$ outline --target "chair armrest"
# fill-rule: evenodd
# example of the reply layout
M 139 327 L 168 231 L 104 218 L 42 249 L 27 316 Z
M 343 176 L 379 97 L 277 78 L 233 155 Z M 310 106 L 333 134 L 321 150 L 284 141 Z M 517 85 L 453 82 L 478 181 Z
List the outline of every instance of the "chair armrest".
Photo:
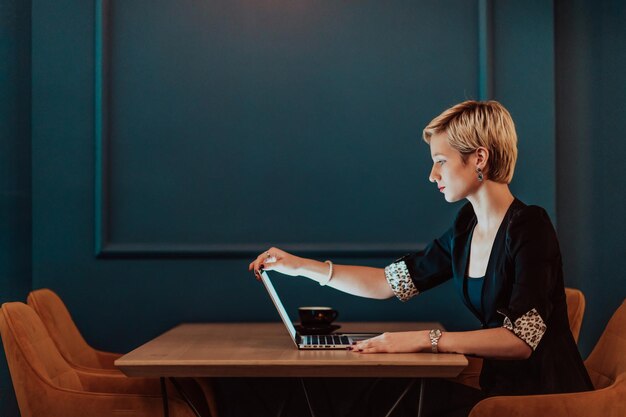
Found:
M 587 417 L 591 416 L 614 417 L 623 417 L 626 413 L 626 376 L 607 388 L 591 391 L 574 393 L 524 396 L 507 396 L 491 397 L 481 401 L 472 410 L 469 417 L 493 417 L 497 416 L 518 417 L 543 417 L 547 416 L 554 417 Z
M 119 373 L 102 372 L 80 369 L 75 369 L 85 390 L 90 392 L 111 393 L 141 394 L 161 396 L 160 382 L 158 378 L 131 378 Z
M 103 369 L 117 369 L 113 362 L 123 356 L 122 354 L 97 350 L 95 350 L 98 360 Z
M 122 415 L 126 417 L 150 417 L 163 415 L 163 404 L 160 396 L 135 395 L 123 394 L 93 393 L 62 389 L 49 389 L 47 393 L 50 397 L 48 401 L 40 404 L 34 404 L 32 415 L 44 415 L 48 417 L 110 417 L 116 415 Z M 184 402 L 176 398 L 170 398 L 169 403 L 170 417 L 194 417 L 193 413 Z

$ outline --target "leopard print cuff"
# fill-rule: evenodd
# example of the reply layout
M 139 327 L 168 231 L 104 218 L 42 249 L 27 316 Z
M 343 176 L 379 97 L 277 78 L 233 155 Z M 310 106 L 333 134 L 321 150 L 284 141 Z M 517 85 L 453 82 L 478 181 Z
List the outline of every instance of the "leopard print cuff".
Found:
M 547 328 L 547 327 L 537 310 L 534 308 L 517 319 L 512 323 L 510 319 L 505 315 L 503 327 L 511 331 L 531 347 L 534 351 L 537 347 Z
M 411 278 L 407 267 L 404 261 L 400 261 L 385 267 L 385 276 L 392 290 L 397 298 L 403 302 L 408 300 L 419 293 Z

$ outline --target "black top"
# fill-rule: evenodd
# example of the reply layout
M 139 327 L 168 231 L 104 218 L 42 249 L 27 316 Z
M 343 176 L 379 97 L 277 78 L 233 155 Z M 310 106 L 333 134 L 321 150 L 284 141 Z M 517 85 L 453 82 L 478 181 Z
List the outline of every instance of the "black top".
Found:
M 466 295 L 471 305 L 481 317 L 485 314 L 482 309 L 482 291 L 484 279 L 485 277 L 476 278 L 472 277 L 468 277 L 466 281 L 467 284 L 466 289 Z
M 569 328 L 560 250 L 556 233 L 545 210 L 537 206 L 528 206 L 516 198 L 508 210 L 496 235 L 488 263 L 482 291 L 482 312 L 475 309 L 466 295 L 467 268 L 471 241 L 470 237 L 477 220 L 471 204 L 466 204 L 459 212 L 452 228 L 419 253 L 406 255 L 385 269 L 387 277 L 398 297 L 404 300 L 415 294 L 432 288 L 450 279 L 454 280 L 459 294 L 466 305 L 482 323 L 483 328 L 506 327 L 534 349 L 529 358 L 524 360 L 484 360 L 480 380 L 481 388 L 489 395 L 525 395 L 584 391 L 594 389 Z

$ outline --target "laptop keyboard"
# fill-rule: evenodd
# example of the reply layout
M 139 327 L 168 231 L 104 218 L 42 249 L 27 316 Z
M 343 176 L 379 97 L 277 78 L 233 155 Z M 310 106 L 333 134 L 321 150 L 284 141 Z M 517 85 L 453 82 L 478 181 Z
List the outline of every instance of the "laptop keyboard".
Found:
M 329 335 L 310 335 L 305 338 L 305 344 L 308 345 L 350 345 L 349 339 L 347 336 Z

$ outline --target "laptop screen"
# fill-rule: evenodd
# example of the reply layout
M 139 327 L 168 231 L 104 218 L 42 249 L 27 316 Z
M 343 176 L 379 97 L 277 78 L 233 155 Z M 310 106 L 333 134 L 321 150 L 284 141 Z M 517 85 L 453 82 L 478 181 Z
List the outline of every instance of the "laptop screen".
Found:
M 287 328 L 290 335 L 295 343 L 297 344 L 296 337 L 296 330 L 287 313 L 273 285 L 266 271 L 261 272 L 261 279 L 281 318 Z

